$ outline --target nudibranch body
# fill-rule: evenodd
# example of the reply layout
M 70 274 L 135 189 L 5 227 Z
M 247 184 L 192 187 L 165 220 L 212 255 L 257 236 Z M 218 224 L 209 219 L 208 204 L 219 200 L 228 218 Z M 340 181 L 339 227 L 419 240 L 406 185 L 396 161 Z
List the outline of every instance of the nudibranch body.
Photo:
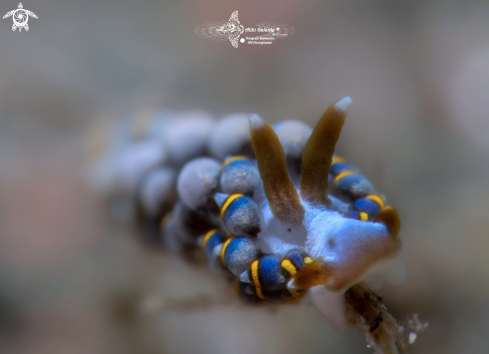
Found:
M 402 271 L 397 260 L 401 245 L 398 235 L 401 224 L 396 209 L 385 205 L 385 198 L 376 192 L 369 180 L 354 166 L 334 154 L 335 146 L 340 134 L 351 99 L 346 97 L 328 108 L 313 130 L 303 123 L 296 121 L 283 121 L 271 126 L 257 115 L 234 115 L 215 123 L 209 119 L 198 124 L 207 127 L 197 132 L 183 121 L 174 124 L 190 129 L 185 133 L 190 137 L 196 135 L 190 150 L 186 148 L 185 143 L 174 139 L 160 141 L 170 155 L 166 161 L 162 161 L 140 180 L 140 206 L 142 219 L 156 221 L 160 226 L 160 238 L 167 247 L 181 251 L 201 246 L 208 262 L 214 270 L 230 273 L 235 277 L 237 291 L 242 299 L 253 303 L 265 301 L 288 303 L 303 297 L 311 289 L 312 301 L 335 325 L 340 325 L 344 314 L 341 294 L 354 284 L 380 271 L 387 261 L 391 260 L 386 278 Z M 172 136 L 172 130 L 165 132 L 165 136 Z M 183 164 L 184 156 L 191 160 Z

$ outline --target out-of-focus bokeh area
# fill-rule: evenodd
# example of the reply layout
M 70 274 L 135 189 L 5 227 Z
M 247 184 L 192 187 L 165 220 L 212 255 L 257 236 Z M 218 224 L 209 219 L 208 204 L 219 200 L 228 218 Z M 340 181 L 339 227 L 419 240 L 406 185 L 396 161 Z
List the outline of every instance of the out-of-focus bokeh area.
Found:
M 489 187 L 489 4 L 485 1 L 394 1 L 390 0 L 302 1 L 117 1 L 36 0 L 22 3 L 40 18 L 29 20 L 30 32 L 11 32 L 12 18 L 0 21 L 0 352 L 21 354 L 88 353 L 146 354 L 165 353 L 369 353 L 363 335 L 349 330 L 337 334 L 307 301 L 295 306 L 256 308 L 243 305 L 237 299 L 230 284 L 204 267 L 197 267 L 172 254 L 150 249 L 137 240 L 135 228 L 113 221 L 101 199 L 89 189 L 86 178 L 86 131 L 100 117 L 128 117 L 161 108 L 177 110 L 204 109 L 219 117 L 232 112 L 257 112 L 271 123 L 288 117 L 314 124 L 327 106 L 347 94 L 354 98 L 337 150 L 360 167 L 400 212 L 406 279 L 399 287 L 385 286 L 380 293 L 392 314 L 402 322 L 416 315 L 429 326 L 410 347 L 412 353 L 487 353 L 489 346 Z M 236 9 L 245 28 L 266 20 L 284 22 L 296 29 L 294 36 L 269 46 L 243 45 L 236 49 L 228 42 L 207 41 L 194 35 L 194 28 L 209 21 L 227 20 Z M 18 7 L 16 1 L 1 1 L 1 15 Z

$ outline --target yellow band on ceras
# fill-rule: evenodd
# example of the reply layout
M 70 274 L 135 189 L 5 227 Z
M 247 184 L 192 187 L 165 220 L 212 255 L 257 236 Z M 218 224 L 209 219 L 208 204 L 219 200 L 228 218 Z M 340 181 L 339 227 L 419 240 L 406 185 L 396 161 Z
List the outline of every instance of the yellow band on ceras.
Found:
M 292 276 L 294 276 L 297 272 L 297 271 L 294 265 L 288 259 L 284 259 L 281 263 L 281 267 L 282 267 Z
M 204 249 L 205 250 L 207 243 L 212 236 L 217 230 L 218 229 L 213 229 L 209 231 L 205 234 L 202 244 L 202 249 Z
M 252 280 L 256 290 L 256 294 L 260 299 L 264 300 L 267 298 L 263 294 L 261 290 L 260 280 L 258 277 L 258 264 L 261 262 L 257 259 L 251 263 L 251 280 Z
M 222 163 L 221 168 L 222 169 L 227 165 L 232 162 L 238 160 L 249 160 L 248 157 L 241 155 L 235 155 L 237 156 L 233 156 L 227 159 Z
M 225 257 L 225 252 L 229 244 L 233 239 L 234 238 L 228 238 L 230 239 L 226 240 L 222 246 L 220 255 L 221 257 L 221 261 L 224 266 L 226 266 Z
M 331 164 L 337 163 L 340 162 L 344 162 L 345 160 L 344 158 L 337 156 L 335 157 L 333 157 L 332 160 Z
M 233 201 L 237 199 L 238 198 L 244 196 L 241 194 L 232 194 L 234 195 L 230 195 L 225 201 L 222 206 L 220 214 L 221 218 L 224 218 L 224 215 L 227 209 Z
M 253 285 L 255 286 L 257 296 L 261 299 L 264 300 L 266 299 L 262 292 L 261 285 L 259 280 L 258 273 L 259 260 L 255 260 L 251 265 L 251 272 Z
M 384 209 L 385 204 L 382 198 L 377 195 L 369 195 L 365 198 L 373 200 L 379 204 L 382 210 L 383 207 Z
M 252 262 L 251 267 L 251 271 L 252 279 L 253 283 L 256 288 L 261 288 L 261 286 L 258 275 L 258 270 L 259 260 L 256 260 Z
M 297 272 L 297 270 L 295 266 L 287 259 L 286 259 L 281 262 L 281 267 L 285 269 L 291 276 L 294 276 Z M 292 289 L 288 288 L 288 290 L 293 297 L 296 298 L 301 297 L 302 295 L 299 291 Z
M 261 289 L 257 287 L 255 287 L 257 296 L 261 299 L 264 300 L 266 300 L 266 298 L 263 294 Z
M 344 177 L 352 174 L 356 174 L 356 172 L 348 170 L 349 171 L 345 171 L 337 175 L 334 180 L 334 183 L 338 183 L 337 182 Z

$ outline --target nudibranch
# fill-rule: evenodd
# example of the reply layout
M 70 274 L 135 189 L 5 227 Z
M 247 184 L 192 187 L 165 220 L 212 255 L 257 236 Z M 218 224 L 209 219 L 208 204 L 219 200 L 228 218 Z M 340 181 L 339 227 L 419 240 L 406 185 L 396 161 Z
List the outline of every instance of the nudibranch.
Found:
M 385 197 L 377 192 L 371 182 L 354 166 L 335 154 L 335 149 L 351 100 L 349 96 L 328 107 L 313 129 L 301 121 L 282 121 L 271 126 L 256 114 L 250 116 L 242 114 L 232 115 L 216 123 L 207 116 L 205 121 L 194 120 L 169 123 L 160 147 L 165 153 L 156 154 L 151 162 L 160 161 L 156 166 L 148 167 L 139 181 L 139 203 L 142 221 L 153 220 L 159 227 L 159 237 L 164 245 L 174 250 L 183 251 L 200 247 L 212 269 L 232 275 L 235 279 L 238 294 L 243 300 L 254 303 L 266 301 L 285 303 L 293 302 L 310 293 L 312 301 L 334 325 L 341 326 L 344 322 L 344 292 L 359 281 L 382 277 L 389 281 L 402 279 L 402 264 L 399 259 L 401 244 L 398 235 L 401 225 L 399 215 L 394 207 L 386 205 Z M 192 141 L 183 141 L 175 137 L 184 134 Z M 171 125 L 177 125 L 176 133 L 172 132 Z M 194 129 L 196 125 L 206 128 Z

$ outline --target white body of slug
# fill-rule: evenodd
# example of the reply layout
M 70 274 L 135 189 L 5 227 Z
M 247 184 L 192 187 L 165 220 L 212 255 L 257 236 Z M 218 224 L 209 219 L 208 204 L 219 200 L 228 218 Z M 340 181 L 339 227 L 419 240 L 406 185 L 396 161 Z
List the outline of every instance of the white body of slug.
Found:
M 391 284 L 399 284 L 404 279 L 404 270 L 403 265 L 398 255 L 400 244 L 398 240 L 390 235 L 385 225 L 381 223 L 368 223 L 346 217 L 339 211 L 311 206 L 303 202 L 305 209 L 305 215 L 303 224 L 291 227 L 273 216 L 265 201 L 262 211 L 264 218 L 263 230 L 257 237 L 264 240 L 267 246 L 266 251 L 283 256 L 289 251 L 297 247 L 303 247 L 312 259 L 322 258 L 329 267 L 330 276 L 326 284 L 312 287 L 309 292 L 311 300 L 333 327 L 338 330 L 342 330 L 345 326 L 345 302 L 343 294 L 349 287 L 363 280 L 374 289 L 380 288 L 385 281 Z M 293 279 L 288 286 L 294 288 Z

